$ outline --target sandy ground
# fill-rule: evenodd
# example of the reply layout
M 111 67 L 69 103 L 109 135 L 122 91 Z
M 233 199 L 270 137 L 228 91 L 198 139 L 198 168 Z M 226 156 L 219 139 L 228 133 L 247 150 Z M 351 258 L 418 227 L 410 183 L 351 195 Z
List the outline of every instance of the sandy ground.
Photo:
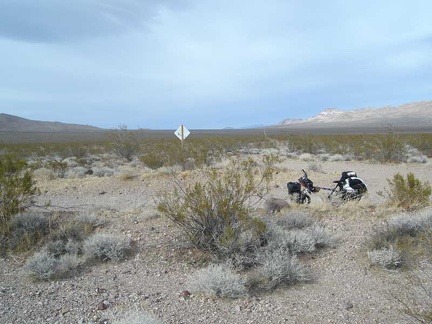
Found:
M 120 263 L 109 262 L 86 268 L 72 278 L 49 282 L 31 282 L 22 270 L 25 260 L 24 256 L 10 254 L 0 260 L 0 323 L 110 323 L 132 311 L 144 312 L 166 323 L 414 323 L 413 318 L 403 316 L 400 303 L 390 296 L 408 284 L 402 272 L 389 272 L 370 266 L 363 244 L 365 239 L 376 226 L 392 216 L 381 212 L 385 199 L 375 193 L 385 191 L 388 180 L 396 173 L 404 175 L 411 172 L 425 180 L 432 180 L 432 164 L 373 164 L 365 162 L 319 162 L 320 172 L 309 170 L 312 162 L 290 159 L 278 164 L 279 170 L 272 183 L 271 197 L 287 199 L 286 182 L 297 180 L 302 174 L 300 169 L 305 169 L 316 186 L 332 187 L 332 181 L 338 179 L 342 170 L 354 170 L 368 185 L 369 193 L 361 202 L 361 212 L 354 213 L 337 211 L 326 203 L 326 190 L 313 194 L 311 206 L 294 206 L 315 214 L 320 211 L 320 221 L 340 238 L 339 246 L 305 257 L 302 261 L 312 270 L 313 278 L 311 282 L 282 288 L 268 294 L 232 300 L 219 299 L 200 295 L 184 298 L 180 293 L 188 288 L 186 284 L 188 275 L 202 266 L 202 257 L 198 251 L 186 248 L 179 238 L 179 231 L 167 220 L 158 216 L 155 209 L 156 197 L 174 186 L 171 176 L 162 176 L 144 170 L 134 179 L 125 181 L 117 177 L 100 178 L 92 176 L 80 179 L 39 180 L 38 184 L 42 193 L 38 200 L 40 206 L 49 201 L 53 209 L 96 212 L 108 222 L 102 230 L 130 237 L 136 243 L 136 252 L 132 258 Z M 281 217 L 279 213 L 270 217 Z

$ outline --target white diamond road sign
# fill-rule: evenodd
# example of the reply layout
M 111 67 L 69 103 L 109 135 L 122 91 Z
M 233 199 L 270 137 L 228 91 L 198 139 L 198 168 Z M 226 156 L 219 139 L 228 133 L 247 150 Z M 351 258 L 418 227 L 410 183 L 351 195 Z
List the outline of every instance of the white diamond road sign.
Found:
M 190 131 L 185 127 L 186 126 L 180 125 L 178 129 L 175 131 L 175 135 L 182 141 L 190 134 Z

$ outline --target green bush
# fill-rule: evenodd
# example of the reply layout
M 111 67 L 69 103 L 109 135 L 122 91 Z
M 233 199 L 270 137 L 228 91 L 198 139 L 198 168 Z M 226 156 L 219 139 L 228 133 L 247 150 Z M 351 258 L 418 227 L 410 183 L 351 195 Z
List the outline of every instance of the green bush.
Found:
M 214 253 L 219 256 L 228 256 L 242 249 L 241 232 L 251 231 L 256 245 L 259 245 L 266 231 L 266 226 L 262 221 L 250 217 L 251 198 L 262 199 L 268 190 L 268 181 L 272 178 L 272 157 L 265 157 L 264 166 L 261 170 L 251 158 L 245 161 L 233 161 L 223 173 L 214 170 L 205 172 L 205 183 L 198 182 L 185 188 L 176 188 L 174 193 L 163 196 L 158 205 L 158 210 L 181 228 L 189 241 L 197 247 Z
M 23 211 L 32 205 L 34 195 L 38 192 L 32 173 L 27 168 L 27 163 L 23 160 L 19 160 L 10 155 L 7 155 L 0 157 L 0 235 L 3 236 L 9 234 L 11 220 L 12 220 L 13 216 Z
M 392 180 L 387 179 L 388 183 L 390 187 L 389 192 L 389 203 L 405 210 L 412 210 L 424 207 L 430 204 L 430 197 L 432 193 L 432 189 L 430 185 L 427 181 L 423 182 L 416 178 L 413 173 L 407 173 L 406 179 L 400 174 L 398 173 L 394 175 Z

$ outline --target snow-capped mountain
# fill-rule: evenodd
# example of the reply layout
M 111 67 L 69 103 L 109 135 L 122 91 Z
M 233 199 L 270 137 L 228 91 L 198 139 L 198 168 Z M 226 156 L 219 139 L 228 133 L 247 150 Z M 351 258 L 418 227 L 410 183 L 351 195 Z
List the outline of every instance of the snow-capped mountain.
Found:
M 316 116 L 306 119 L 301 120 L 287 119 L 278 124 L 277 127 L 292 127 L 296 128 L 305 127 L 317 128 L 328 127 L 378 127 L 389 126 L 417 128 L 428 128 L 432 129 L 432 101 L 419 102 L 411 103 L 395 107 L 371 108 L 367 108 L 344 111 L 333 108 L 324 110 Z

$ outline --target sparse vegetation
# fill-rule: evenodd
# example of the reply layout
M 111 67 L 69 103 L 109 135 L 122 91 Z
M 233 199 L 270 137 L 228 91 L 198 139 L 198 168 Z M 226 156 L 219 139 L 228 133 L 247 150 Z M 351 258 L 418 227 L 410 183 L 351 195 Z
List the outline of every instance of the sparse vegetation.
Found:
M 431 135 L 388 134 L 368 135 L 294 135 L 206 138 L 192 138 L 182 147 L 176 139 L 147 139 L 137 130 L 133 142 L 137 145 L 130 155 L 120 155 L 111 141 L 82 145 L 60 144 L 5 145 L 2 152 L 14 152 L 27 161 L 20 174 L 28 171 L 51 192 L 56 184 L 77 201 L 86 182 L 99 186 L 91 197 L 96 201 L 113 192 L 118 193 L 117 187 L 106 189 L 105 185 L 117 179 L 128 180 L 127 184 L 117 181 L 116 185 L 132 188 L 151 179 L 167 184 L 170 176 L 176 184 L 175 188 L 168 185 L 161 191 L 151 187 L 158 195 L 158 211 L 170 220 L 170 225 L 153 210 L 140 209 L 123 211 L 111 207 L 119 200 L 110 201 L 102 212 L 106 219 L 98 218 L 92 211 L 78 212 L 74 210 L 40 214 L 26 208 L 32 205 L 31 196 L 8 221 L 8 237 L 1 242 L 8 250 L 3 260 L 17 265 L 25 258 L 24 269 L 31 278 L 40 281 L 50 281 L 78 274 L 85 279 L 85 268 L 99 265 L 91 261 L 127 261 L 126 273 L 120 264 L 105 264 L 103 274 L 129 278 L 130 271 L 139 273 L 138 266 L 155 260 L 163 268 L 142 273 L 158 280 L 184 266 L 169 267 L 175 262 L 187 262 L 188 271 L 195 269 L 183 285 L 197 294 L 189 298 L 202 298 L 201 294 L 230 299 L 271 293 L 276 289 L 311 280 L 315 260 L 321 257 L 320 248 L 337 248 L 338 239 L 333 232 L 352 230 L 344 225 L 356 219 L 357 226 L 367 214 L 368 221 L 381 225 L 365 241 L 365 253 L 374 269 L 398 270 L 391 272 L 396 276 L 421 264 L 432 262 L 432 222 L 429 214 L 418 211 L 430 202 L 430 184 L 409 174 L 406 179 L 399 175 L 388 181 L 390 186 L 388 203 L 410 213 L 387 220 L 388 209 L 376 214 L 367 212 L 378 207 L 372 204 L 348 204 L 336 210 L 313 205 L 287 208 L 285 199 L 268 199 L 268 208 L 261 209 L 267 190 L 279 190 L 281 173 L 275 184 L 272 179 L 273 171 L 291 173 L 294 167 L 274 168 L 273 164 L 286 161 L 304 165 L 322 179 L 335 171 L 327 166 L 335 162 L 367 160 L 396 163 L 429 163 Z M 134 292 L 112 304 L 118 319 L 129 301 L 165 303 L 165 292 L 156 291 Z M 430 299 L 421 300 L 424 309 L 418 313 L 417 300 L 402 300 L 408 315 L 428 323 Z M 128 312 L 118 323 L 156 323 L 160 322 L 142 312 Z M 106 222 L 110 232 L 121 231 L 121 235 L 93 231 Z M 133 244 L 128 237 L 136 238 L 137 255 L 128 260 Z M 141 233 L 143 222 L 149 222 L 149 238 Z M 138 198 L 147 201 L 154 197 L 142 192 Z M 418 201 L 406 198 L 412 193 L 425 199 Z M 319 220 L 330 220 L 331 226 L 324 226 Z M 338 253 L 332 251 L 324 256 L 329 259 Z M 130 134 L 130 130 L 122 129 L 117 133 Z M 91 273 L 100 280 L 98 269 Z M 58 283 L 40 283 L 57 287 Z M 267 161 L 258 159 L 266 153 Z M 106 291 L 103 296 L 115 299 Z M 124 199 L 131 201 L 122 189 Z M 113 179 L 97 179 L 114 175 Z M 155 237 L 164 238 L 159 241 L 151 241 Z M 109 224 L 114 218 L 119 223 Z M 179 229 L 183 235 L 177 237 Z
M 117 130 L 113 131 L 108 134 L 109 140 L 112 146 L 113 151 L 120 157 L 125 159 L 130 162 L 138 153 L 140 149 L 140 143 L 139 132 L 135 131 L 128 131 L 127 126 L 125 125 L 120 125 Z
M 34 196 L 38 191 L 32 173 L 28 170 L 26 161 L 17 159 L 11 155 L 0 156 L 0 236 L 7 236 L 9 233 L 11 222 L 14 216 L 18 213 L 23 211 L 32 205 Z
M 83 253 L 86 258 L 95 258 L 101 261 L 120 261 L 124 259 L 130 251 L 130 240 L 127 238 L 105 233 L 96 233 L 86 239 L 83 243 Z
M 161 198 L 158 206 L 158 210 L 181 228 L 188 240 L 197 247 L 216 254 L 220 257 L 226 257 L 236 253 L 242 249 L 242 244 L 257 246 L 261 244 L 267 229 L 264 223 L 258 219 L 250 217 L 250 206 L 252 198 L 261 199 L 269 188 L 265 185 L 272 178 L 272 157 L 265 157 L 263 168 L 258 168 L 254 161 L 250 159 L 243 161 L 235 161 L 222 173 L 212 169 L 204 175 L 206 179 L 204 183 L 198 182 L 185 188 L 175 188 L 174 194 L 168 194 Z M 251 241 L 243 242 L 240 235 L 244 232 L 251 233 Z
M 238 274 L 225 265 L 210 264 L 210 265 L 191 274 L 188 279 L 188 286 L 192 292 L 225 298 L 237 298 L 247 296 L 247 289 L 245 285 L 246 281 Z
M 310 281 L 311 277 L 310 274 L 304 265 L 302 265 L 295 254 L 293 254 L 287 249 L 280 248 L 273 250 L 264 250 L 264 253 L 260 254 L 260 260 L 259 275 L 258 279 L 254 279 L 258 282 L 258 287 L 267 290 L 271 290 L 282 285 L 291 285 L 298 282 Z
M 389 204 L 392 204 L 404 210 L 412 210 L 422 208 L 430 204 L 430 197 L 432 193 L 432 189 L 428 181 L 423 182 L 419 179 L 415 177 L 414 173 L 408 173 L 405 179 L 400 173 L 394 174 L 393 180 L 387 180 L 390 187 L 388 195 Z
M 43 238 L 49 234 L 49 220 L 46 216 L 39 213 L 31 212 L 25 212 L 14 217 L 11 223 L 11 232 L 9 240 L 9 247 L 16 251 L 28 251 L 40 242 Z
M 386 224 L 376 229 L 372 235 L 365 242 L 368 255 L 371 263 L 383 266 L 385 268 L 397 268 L 407 263 L 407 259 L 411 260 L 411 264 L 415 264 L 415 259 L 419 256 L 431 258 L 431 254 L 427 252 L 429 244 L 432 240 L 432 214 L 425 212 L 419 212 L 412 214 L 403 214 L 393 218 Z
M 30 276 L 36 280 L 49 280 L 53 278 L 56 273 L 56 269 L 58 265 L 58 260 L 47 251 L 43 250 L 38 252 L 37 252 L 27 260 L 25 267 L 28 272 Z

